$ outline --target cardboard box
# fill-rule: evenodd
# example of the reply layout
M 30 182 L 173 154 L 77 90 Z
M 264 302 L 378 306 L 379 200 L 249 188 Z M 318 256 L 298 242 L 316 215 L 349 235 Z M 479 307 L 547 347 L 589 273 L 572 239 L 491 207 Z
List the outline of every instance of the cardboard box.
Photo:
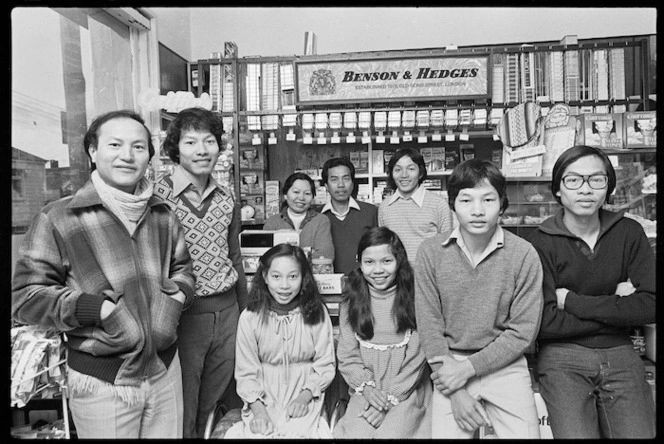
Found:
M 624 139 L 627 148 L 651 148 L 657 146 L 656 125 L 656 111 L 644 111 L 642 112 L 628 112 L 623 114 Z
M 341 294 L 343 290 L 343 281 L 344 273 L 333 273 L 331 274 L 313 274 L 314 278 L 316 282 L 320 293 L 324 295 L 331 294 Z

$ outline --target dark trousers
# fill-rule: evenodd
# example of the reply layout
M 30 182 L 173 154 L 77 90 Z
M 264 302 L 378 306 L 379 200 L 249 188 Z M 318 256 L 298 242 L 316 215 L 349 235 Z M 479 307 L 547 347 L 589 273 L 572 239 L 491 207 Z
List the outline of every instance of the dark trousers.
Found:
M 234 374 L 236 333 L 239 315 L 239 305 L 235 304 L 218 312 L 182 315 L 178 329 L 178 338 L 179 352 L 182 370 L 184 410 L 183 438 L 203 438 L 207 419 L 226 390 Z

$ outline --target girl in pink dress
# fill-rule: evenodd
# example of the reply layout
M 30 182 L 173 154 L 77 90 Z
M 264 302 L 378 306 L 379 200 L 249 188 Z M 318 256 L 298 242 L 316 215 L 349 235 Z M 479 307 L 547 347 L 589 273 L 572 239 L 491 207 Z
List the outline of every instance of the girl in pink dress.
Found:
M 261 258 L 251 287 L 249 304 L 240 316 L 237 335 L 235 376 L 237 383 L 237 392 L 244 402 L 241 421 L 229 429 L 224 438 L 333 438 L 327 423 L 321 416 L 325 390 L 333 380 L 335 373 L 335 361 L 332 324 L 313 277 L 310 266 L 301 248 L 287 244 L 280 244 L 270 249 Z

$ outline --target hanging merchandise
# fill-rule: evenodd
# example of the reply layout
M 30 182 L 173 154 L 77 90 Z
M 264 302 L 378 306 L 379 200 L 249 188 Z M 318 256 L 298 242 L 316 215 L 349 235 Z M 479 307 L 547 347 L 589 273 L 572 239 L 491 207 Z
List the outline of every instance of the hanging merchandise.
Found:
M 416 125 L 419 130 L 418 143 L 427 143 L 428 140 L 425 132 L 429 125 L 429 110 L 418 110 L 416 114 Z
M 574 146 L 576 137 L 577 127 L 577 116 L 570 116 L 570 109 L 568 105 L 560 103 L 554 105 L 548 112 L 544 119 L 543 132 L 543 142 L 546 148 L 542 162 L 542 173 L 545 175 L 550 175 L 556 160 L 562 152 Z
M 457 109 L 448 109 L 445 113 L 445 121 L 444 123 L 446 128 L 450 129 L 454 129 L 458 126 L 459 120 L 459 113 Z
M 403 141 L 408 142 L 412 141 L 411 130 L 415 128 L 415 110 L 407 110 L 403 111 L 402 118 L 402 125 L 404 129 Z
M 512 148 L 522 147 L 536 139 L 539 135 L 539 130 L 540 106 L 533 102 L 525 102 L 508 109 L 502 116 L 499 126 L 499 135 L 502 142 L 505 146 Z
M 303 144 L 313 144 L 313 137 L 311 131 L 313 131 L 314 125 L 314 115 L 311 113 L 307 113 L 302 115 Z
M 471 125 L 472 111 L 469 109 L 461 109 L 459 113 L 459 125 L 463 127 L 467 127 Z
M 540 114 L 540 106 L 533 102 L 525 102 L 508 109 L 503 115 L 498 128 L 498 134 L 504 146 L 503 153 L 503 173 L 509 177 L 526 176 L 533 177 L 542 175 L 542 155 L 547 149 L 539 142 L 542 135 Z
M 487 122 L 487 110 L 483 108 L 478 108 L 474 110 L 473 115 L 472 125 L 477 128 L 482 128 L 486 126 Z
M 385 143 L 385 138 L 384 133 L 387 128 L 387 112 L 384 111 L 374 112 L 374 127 L 378 134 L 376 137 L 376 143 Z
M 342 114 L 339 112 L 333 112 L 329 114 L 329 128 L 332 130 L 331 143 L 340 143 L 339 131 L 342 126 Z
M 317 144 L 327 144 L 327 139 L 325 135 L 325 131 L 328 127 L 328 117 L 327 113 L 315 113 L 315 128 L 318 133 Z

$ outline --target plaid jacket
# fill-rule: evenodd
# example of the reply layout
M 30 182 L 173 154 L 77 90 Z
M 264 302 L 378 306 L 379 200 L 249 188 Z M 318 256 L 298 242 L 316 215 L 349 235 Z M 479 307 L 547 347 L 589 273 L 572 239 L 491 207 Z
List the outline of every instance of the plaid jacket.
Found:
M 20 249 L 12 287 L 12 317 L 19 322 L 54 328 L 67 333 L 68 365 L 74 370 L 115 384 L 138 386 L 144 377 L 148 377 L 169 366 L 176 352 L 177 327 L 182 309 L 193 299 L 195 284 L 191 261 L 185 242 L 183 230 L 175 214 L 159 199 L 151 196 L 146 213 L 139 221 L 132 237 L 119 220 L 104 207 L 93 184 L 89 181 L 74 196 L 61 199 L 48 205 L 35 217 Z M 118 304 L 106 319 L 100 321 L 100 306 L 107 296 Z M 182 290 L 187 297 L 184 305 L 168 296 Z

